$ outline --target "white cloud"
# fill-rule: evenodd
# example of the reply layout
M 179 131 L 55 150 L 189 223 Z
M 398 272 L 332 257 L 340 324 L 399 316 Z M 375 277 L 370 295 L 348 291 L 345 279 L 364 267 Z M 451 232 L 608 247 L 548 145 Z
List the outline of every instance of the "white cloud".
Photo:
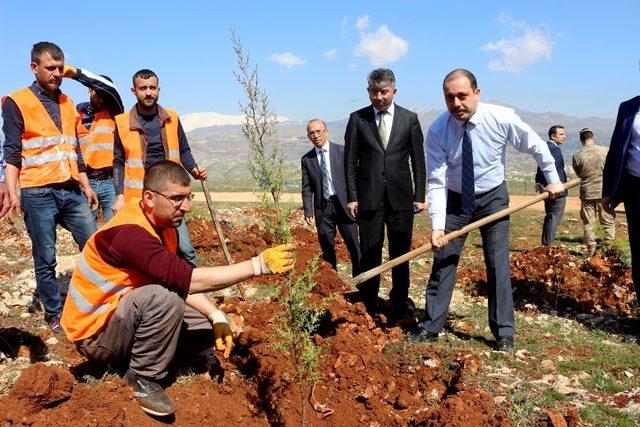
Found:
M 286 68 L 291 68 L 294 66 L 301 65 L 306 63 L 306 59 L 301 58 L 291 52 L 284 52 L 286 53 L 276 54 L 276 53 L 269 55 L 268 60 L 275 62 L 282 66 Z
M 489 64 L 489 69 L 497 71 L 504 71 L 516 74 L 520 73 L 527 67 L 543 59 L 551 60 L 553 51 L 553 37 L 550 32 L 543 24 L 536 27 L 531 27 L 524 22 L 514 20 L 507 14 L 503 13 L 495 19 L 512 32 L 511 37 L 505 37 L 495 42 L 490 42 L 481 47 L 482 50 L 489 52 L 495 51 L 502 55 L 501 59 L 492 60 Z
M 368 15 L 365 14 L 357 19 L 356 24 L 356 29 L 360 30 L 360 31 L 364 30 L 369 27 L 370 23 L 370 19 Z
M 337 48 L 332 48 L 324 53 L 324 56 L 326 60 L 331 61 L 336 59 L 337 58 L 338 50 Z
M 355 54 L 360 57 L 364 56 L 368 57 L 371 62 L 374 66 L 379 66 L 397 61 L 406 55 L 408 51 L 408 42 L 392 33 L 386 25 L 382 25 L 374 32 L 364 32 L 360 34 L 361 40 L 355 49 Z

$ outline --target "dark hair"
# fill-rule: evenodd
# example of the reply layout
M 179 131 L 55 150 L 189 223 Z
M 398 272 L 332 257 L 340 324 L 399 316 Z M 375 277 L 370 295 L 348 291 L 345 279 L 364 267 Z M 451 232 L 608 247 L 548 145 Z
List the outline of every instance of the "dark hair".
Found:
M 183 166 L 170 160 L 163 160 L 154 164 L 148 169 L 145 172 L 143 183 L 143 192 L 147 190 L 160 191 L 165 191 L 167 183 L 171 183 L 183 186 L 190 186 L 190 176 Z
M 586 128 L 582 130 L 581 130 L 579 134 L 580 141 L 583 142 L 589 139 L 590 139 L 594 138 L 594 134 L 590 129 Z
M 141 69 L 134 74 L 132 78 L 132 82 L 135 87 L 135 82 L 136 78 L 140 77 L 140 78 L 145 80 L 154 77 L 159 80 L 159 79 L 155 72 L 149 69 Z
M 43 41 L 37 43 L 33 45 L 31 52 L 31 62 L 39 63 L 40 58 L 43 53 L 49 53 L 54 60 L 59 61 L 61 60 L 64 61 L 64 54 L 60 47 L 55 44 L 50 42 Z
M 445 77 L 443 81 L 443 86 L 447 82 L 456 78 L 460 76 L 466 77 L 469 81 L 473 90 L 476 90 L 478 86 L 476 77 L 468 70 L 462 68 L 458 68 L 448 73 Z
M 381 87 L 386 85 L 390 85 L 395 87 L 395 76 L 392 70 L 387 68 L 379 68 L 370 72 L 367 78 L 368 83 L 369 87 Z
M 555 125 L 551 127 L 548 132 L 548 137 L 550 138 L 554 135 L 556 134 L 559 129 L 564 129 L 564 127 L 560 125 Z

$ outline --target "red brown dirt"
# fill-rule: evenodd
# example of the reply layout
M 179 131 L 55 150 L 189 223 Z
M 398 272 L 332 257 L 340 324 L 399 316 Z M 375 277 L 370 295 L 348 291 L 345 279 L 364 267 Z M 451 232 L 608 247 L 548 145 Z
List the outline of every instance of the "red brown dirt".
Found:
M 565 249 L 558 247 L 539 247 L 511 255 L 511 275 L 516 305 L 531 303 L 563 309 L 569 309 L 585 313 L 598 313 L 610 316 L 636 317 L 632 310 L 635 293 L 630 268 L 624 265 L 614 250 L 609 250 L 605 253 L 596 255 L 589 260 L 581 262 L 573 258 Z M 486 295 L 487 288 L 485 267 L 474 267 L 461 272 L 459 280 L 464 290 L 477 294 Z
M 401 328 L 371 318 L 362 303 L 348 299 L 343 293 L 350 288 L 327 263 L 320 262 L 311 302 L 325 301 L 325 313 L 314 337 L 316 344 L 325 346 L 319 369 L 320 378 L 314 388 L 313 403 L 334 411 L 329 415 L 315 412 L 306 391 L 304 400 L 312 425 L 350 425 L 366 423 L 372 425 L 510 425 L 507 415 L 495 407 L 489 395 L 474 385 L 474 378 L 481 365 L 481 358 L 463 350 L 446 359 L 434 349 L 407 345 Z M 166 391 L 177 407 L 175 423 L 179 425 L 200 425 L 216 423 L 227 425 L 299 425 L 301 419 L 300 392 L 293 382 L 293 368 L 287 357 L 274 350 L 274 315 L 282 311 L 280 302 L 270 299 L 253 303 L 233 298 L 223 303 L 223 309 L 243 324 L 244 328 L 229 359 L 221 359 L 221 369 L 210 378 L 197 375 L 191 384 L 174 383 Z M 83 382 L 76 353 L 70 369 L 36 364 L 25 370 L 9 395 L 0 397 L 0 424 L 49 425 L 53 419 L 59 424 L 124 425 L 150 425 L 160 423 L 141 411 L 122 379 L 109 376 L 92 386 Z M 234 259 L 247 259 L 269 244 L 270 239 L 255 226 L 245 230 L 237 230 L 229 237 Z M 320 253 L 315 234 L 306 228 L 297 228 L 293 230 L 297 253 L 296 276 Z M 262 277 L 255 283 L 273 283 L 274 278 Z M 195 242 L 202 243 L 205 237 L 192 234 Z

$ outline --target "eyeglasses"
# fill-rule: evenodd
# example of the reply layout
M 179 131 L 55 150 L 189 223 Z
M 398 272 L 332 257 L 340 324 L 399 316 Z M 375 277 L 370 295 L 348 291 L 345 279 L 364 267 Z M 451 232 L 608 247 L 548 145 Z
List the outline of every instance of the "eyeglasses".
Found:
M 191 201 L 195 198 L 195 194 L 191 193 L 185 194 L 180 194 L 169 196 L 157 191 L 153 190 L 148 190 L 154 193 L 162 196 L 172 203 L 172 205 L 176 208 L 180 206 L 186 201 Z
M 326 132 L 326 129 L 322 129 L 324 130 L 317 130 L 308 132 L 307 135 L 308 137 L 312 137 L 317 135 L 321 135 Z

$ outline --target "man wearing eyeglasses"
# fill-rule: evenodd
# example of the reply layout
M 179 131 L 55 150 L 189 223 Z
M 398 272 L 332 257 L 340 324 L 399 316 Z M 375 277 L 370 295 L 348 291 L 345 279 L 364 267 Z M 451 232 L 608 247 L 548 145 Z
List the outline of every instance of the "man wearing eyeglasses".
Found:
M 328 130 L 325 122 L 319 119 L 312 119 L 307 126 L 307 136 L 315 147 L 301 158 L 302 184 L 302 193 L 305 221 L 310 225 L 315 221 L 324 260 L 331 264 L 333 268 L 337 269 L 337 262 L 335 248 L 335 236 L 337 227 L 344 240 L 350 255 L 352 266 L 352 273 L 354 277 L 360 273 L 359 260 L 360 256 L 355 218 L 347 211 L 347 197 L 344 167 L 344 147 L 328 141 Z
M 204 167 L 199 168 L 193 158 L 186 136 L 176 112 L 162 107 L 158 103 L 160 89 L 157 75 L 152 70 L 142 69 L 134 74 L 132 92 L 136 97 L 137 103 L 129 112 L 116 116 L 116 129 L 114 135 L 113 179 L 116 190 L 116 201 L 112 208 L 116 212 L 124 206 L 125 202 L 135 197 L 141 197 L 141 192 L 145 170 L 160 160 L 171 160 L 185 167 L 195 179 L 207 179 L 207 174 Z M 178 229 L 180 251 L 184 257 L 192 266 L 196 266 L 196 256 L 184 221 Z
M 190 190 L 190 177 L 184 168 L 175 162 L 162 160 L 149 168 L 145 174 L 140 198 L 133 198 L 99 231 L 89 239 L 74 269 L 61 321 L 63 328 L 80 353 L 91 360 L 117 370 L 127 368 L 126 377 L 138 402 L 145 412 L 158 416 L 165 416 L 174 413 L 174 407 L 160 385 L 167 376 L 178 347 L 182 353 L 204 351 L 215 345 L 218 350 L 224 350 L 227 358 L 232 345 L 231 327 L 227 318 L 206 296 L 206 292 L 221 290 L 254 276 L 286 272 L 294 267 L 293 245 L 282 245 L 267 249 L 253 259 L 228 266 L 194 268 L 176 255 L 178 239 L 176 229 L 182 223 L 193 196 Z

